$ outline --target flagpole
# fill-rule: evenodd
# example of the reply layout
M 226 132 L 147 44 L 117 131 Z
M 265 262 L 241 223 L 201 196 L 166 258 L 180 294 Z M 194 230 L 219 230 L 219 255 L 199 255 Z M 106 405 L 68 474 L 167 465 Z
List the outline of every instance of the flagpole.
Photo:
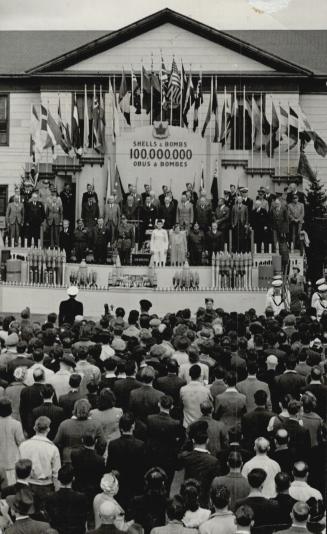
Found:
M 141 115 L 143 111 L 143 57 L 141 60 L 141 93 L 140 97 L 141 101 Z
M 172 127 L 173 119 L 173 91 L 171 86 L 170 88 L 171 93 L 170 98 L 170 124 Z M 173 62 L 175 56 L 173 54 Z
M 182 127 L 182 109 L 183 91 L 183 63 L 182 65 L 181 63 L 180 85 L 181 83 L 180 100 L 180 127 Z
M 210 99 L 210 103 L 209 101 L 210 107 L 210 116 L 209 123 L 210 127 L 209 132 L 210 138 L 209 136 L 210 142 L 211 144 L 212 140 L 212 111 L 213 93 L 213 78 L 211 75 L 211 82 Z
M 94 145 L 94 128 L 93 117 L 93 113 L 92 113 L 92 138 L 91 136 L 92 142 L 92 149 Z M 93 112 L 94 104 L 96 95 L 96 87 L 94 83 L 93 101 L 92 111 Z
M 262 93 L 261 91 L 260 98 L 260 167 L 262 171 L 263 163 L 263 153 L 262 149 L 263 141 L 263 134 L 262 130 L 263 126 L 263 109 L 262 111 L 263 104 L 263 100 Z
M 287 173 L 289 177 L 290 171 L 290 106 L 288 101 L 288 150 L 287 167 Z
M 280 116 L 281 115 L 279 115 L 279 119 L 278 136 L 279 141 L 278 148 L 278 163 L 279 177 L 281 174 L 281 123 Z M 280 103 L 279 104 L 279 113 L 280 114 Z
M 152 79 L 153 75 L 153 53 L 151 53 L 151 70 L 150 89 L 150 123 L 152 126 L 153 122 L 153 83 Z
M 162 61 L 161 59 L 160 66 L 160 117 L 161 123 L 163 120 L 163 95 L 162 78 L 163 74 L 162 69 Z M 162 55 L 162 50 L 161 52 L 161 57 Z
M 227 124 L 227 114 L 226 109 L 227 103 L 226 86 L 224 86 L 224 150 L 225 156 L 226 158 L 226 154 L 227 146 L 226 148 L 227 142 L 226 134 Z
M 251 153 L 252 167 L 252 171 L 254 167 L 254 123 L 253 106 L 254 96 L 252 92 L 251 105 Z
M 273 111 L 273 105 L 272 94 L 270 95 L 271 103 L 271 113 L 270 130 L 270 143 L 269 160 L 269 167 L 271 170 L 272 164 L 272 129 Z
M 236 128 L 237 124 L 236 115 L 237 98 L 236 85 L 234 85 L 234 150 L 236 150 L 236 138 L 237 140 L 236 133 Z
M 245 149 L 245 97 L 246 99 L 245 90 L 245 84 L 243 87 L 243 152 Z
M 131 104 L 133 108 L 134 106 L 134 98 L 133 81 L 133 68 L 131 64 Z

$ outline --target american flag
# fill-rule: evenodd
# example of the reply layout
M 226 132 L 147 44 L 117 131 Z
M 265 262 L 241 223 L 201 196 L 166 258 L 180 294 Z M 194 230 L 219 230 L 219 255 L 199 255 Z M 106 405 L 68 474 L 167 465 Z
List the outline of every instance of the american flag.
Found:
M 162 105 L 166 110 L 167 104 L 167 93 L 169 77 L 169 73 L 167 69 L 166 68 L 163 57 L 161 59 L 161 77 L 162 97 Z
M 168 84 L 167 95 L 167 99 L 168 105 L 172 105 L 172 107 L 177 107 L 180 105 L 181 85 L 180 73 L 179 72 L 174 58 L 173 58 L 170 77 Z

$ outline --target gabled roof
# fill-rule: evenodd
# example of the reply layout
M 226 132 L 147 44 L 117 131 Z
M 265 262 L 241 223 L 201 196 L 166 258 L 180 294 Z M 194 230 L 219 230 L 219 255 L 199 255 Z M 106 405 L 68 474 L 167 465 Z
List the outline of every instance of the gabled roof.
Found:
M 81 61 L 118 45 L 166 23 L 171 23 L 175 25 L 248 57 L 264 64 L 271 68 L 281 72 L 305 75 L 311 75 L 312 71 L 280 57 L 248 42 L 241 39 L 234 35 L 218 30 L 176 12 L 170 9 L 166 8 L 129 25 L 98 38 L 67 52 L 27 70 L 26 72 L 32 74 L 61 71 Z

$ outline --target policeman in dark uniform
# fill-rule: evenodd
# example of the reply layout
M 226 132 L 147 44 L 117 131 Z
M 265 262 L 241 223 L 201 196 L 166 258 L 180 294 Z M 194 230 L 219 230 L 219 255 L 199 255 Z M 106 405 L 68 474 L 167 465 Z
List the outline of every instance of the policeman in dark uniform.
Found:
M 93 250 L 95 263 L 102 264 L 106 262 L 107 252 L 107 247 L 109 240 L 109 233 L 105 226 L 104 227 L 104 222 L 103 218 L 99 218 L 96 226 L 92 232 L 92 238 L 91 247 Z
M 83 219 L 77 219 L 77 227 L 74 231 L 73 236 L 73 245 L 75 252 L 77 262 L 81 262 L 82 259 L 85 259 L 87 247 L 88 247 L 88 235 L 87 231 L 84 226 Z
M 73 325 L 76 316 L 80 315 L 83 316 L 83 304 L 76 300 L 79 291 L 77 286 L 70 286 L 67 291 L 67 293 L 69 298 L 66 300 L 61 302 L 59 308 L 59 317 L 58 319 L 59 325 L 66 323 Z

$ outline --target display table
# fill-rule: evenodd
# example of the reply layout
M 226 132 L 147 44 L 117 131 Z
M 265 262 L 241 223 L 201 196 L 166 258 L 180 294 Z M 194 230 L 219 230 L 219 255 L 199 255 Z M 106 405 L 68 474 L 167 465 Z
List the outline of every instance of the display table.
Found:
M 116 287 L 108 289 L 80 289 L 78 298 L 84 305 L 84 315 L 89 318 L 98 319 L 104 313 L 104 304 L 107 303 L 115 307 L 122 306 L 128 312 L 132 309 L 139 309 L 139 301 L 145 298 L 151 301 L 153 305 L 151 311 L 161 316 L 169 312 L 175 312 L 179 309 L 190 308 L 193 314 L 201 306 L 205 305 L 205 298 L 213 296 L 215 307 L 220 307 L 229 312 L 233 311 L 242 312 L 254 307 L 259 314 L 263 313 L 265 308 L 266 290 L 241 291 L 231 290 L 223 290 L 217 291 L 210 288 L 191 291 L 142 288 L 122 288 Z M 60 302 L 67 298 L 66 287 L 52 287 L 20 285 L 13 285 L 2 283 L 0 287 L 0 313 L 12 313 L 17 315 L 26 306 L 30 307 L 32 313 L 41 314 L 47 314 L 51 312 L 58 312 Z

